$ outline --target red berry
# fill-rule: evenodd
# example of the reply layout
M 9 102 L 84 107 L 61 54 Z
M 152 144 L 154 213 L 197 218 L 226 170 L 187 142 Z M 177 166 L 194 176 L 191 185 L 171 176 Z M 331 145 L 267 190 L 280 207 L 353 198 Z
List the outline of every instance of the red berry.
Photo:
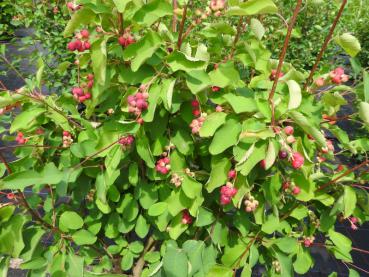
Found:
M 87 41 L 83 43 L 83 49 L 86 50 L 90 49 L 91 45 L 90 46 L 90 42 Z
M 231 202 L 231 198 L 225 195 L 221 195 L 220 198 L 220 204 L 222 205 L 226 205 L 230 203 Z
M 341 67 L 337 67 L 334 71 L 335 74 L 340 76 L 344 74 L 344 69 Z
M 122 36 L 121 35 L 118 39 L 118 43 L 123 46 L 127 45 L 126 44 L 126 39 Z
M 199 101 L 195 100 L 192 100 L 191 103 L 192 107 L 196 108 L 199 107 Z
M 288 152 L 287 151 L 281 150 L 279 153 L 279 158 L 282 159 L 286 159 L 288 156 Z
M 260 166 L 264 169 L 266 169 L 266 160 L 262 160 L 260 163 Z
M 340 84 L 341 82 L 341 77 L 337 75 L 332 78 L 332 82 L 336 84 Z
M 338 171 L 336 172 L 339 172 L 343 170 L 344 170 L 344 166 L 342 164 L 338 166 L 336 170 Z
M 9 193 L 6 195 L 7 199 L 11 200 L 15 198 L 15 194 L 13 193 Z
M 210 89 L 214 92 L 216 92 L 220 91 L 220 87 L 216 86 L 214 86 Z
M 70 132 L 66 131 L 63 131 L 63 136 L 70 136 Z
M 72 42 L 69 42 L 67 46 L 68 50 L 72 51 L 76 50 L 75 42 L 74 41 L 70 41 Z
M 282 186 L 282 189 L 285 190 L 289 189 L 291 184 L 289 183 L 291 182 L 284 182 Z
M 196 109 L 197 110 L 193 110 L 192 113 L 193 115 L 197 117 L 201 115 L 201 114 L 200 110 Z
M 192 218 L 189 213 L 188 210 L 184 210 L 182 213 L 182 224 L 188 225 L 192 223 Z
M 144 122 L 143 118 L 139 118 L 135 121 L 139 124 L 142 125 Z
M 90 93 L 86 93 L 85 96 L 85 98 L 86 100 L 91 98 L 91 94 Z

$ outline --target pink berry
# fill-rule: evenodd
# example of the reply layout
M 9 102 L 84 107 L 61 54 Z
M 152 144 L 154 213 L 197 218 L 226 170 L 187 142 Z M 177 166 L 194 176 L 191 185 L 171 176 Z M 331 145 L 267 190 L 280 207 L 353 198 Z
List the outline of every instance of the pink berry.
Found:
M 139 124 L 142 125 L 144 122 L 143 118 L 139 118 L 135 121 Z
M 94 81 L 92 80 L 90 80 L 87 85 L 88 88 L 92 88 L 94 84 Z
M 86 93 L 85 96 L 85 98 L 86 100 L 91 98 L 91 94 L 90 93 Z
M 149 93 L 147 92 L 143 92 L 142 95 L 144 99 L 148 99 L 149 97 Z
M 230 170 L 228 173 L 228 178 L 231 179 L 235 179 L 237 174 L 236 171 L 237 170 Z
M 285 134 L 288 135 L 293 135 L 294 131 L 294 128 L 291 126 L 286 126 L 284 129 Z
M 312 241 L 309 239 L 305 239 L 304 242 L 304 246 L 306 247 L 310 247 L 312 245 Z
M 325 82 L 324 78 L 321 77 L 315 80 L 315 84 L 318 88 L 319 87 L 323 86 Z
M 289 183 L 291 182 L 284 182 L 282 186 L 282 189 L 285 190 L 289 189 L 291 184 Z
M 358 219 L 355 217 L 351 217 L 351 222 L 354 224 L 358 223 Z
M 126 44 L 126 39 L 122 36 L 121 35 L 118 39 L 118 43 L 123 46 L 127 45 Z
M 337 67 L 334 71 L 336 75 L 339 75 L 340 76 L 344 74 L 344 69 L 341 67 Z
M 86 39 L 89 38 L 89 31 L 85 29 L 83 29 L 83 31 L 82 29 L 80 33 L 82 37 Z
M 222 205 L 226 205 L 230 203 L 231 202 L 231 198 L 225 195 L 221 195 L 220 198 L 220 204 Z
M 70 132 L 66 131 L 63 131 L 63 136 L 68 136 L 66 137 L 70 136 Z
M 72 42 L 69 42 L 67 46 L 68 50 L 72 51 L 76 50 L 75 42 L 74 41 L 70 41 Z
M 83 49 L 86 50 L 90 49 L 91 46 L 89 41 L 87 41 L 83 43 Z
M 302 167 L 304 163 L 304 158 L 299 152 L 295 152 L 294 154 L 293 152 L 292 161 L 292 166 L 294 169 L 298 169 Z
M 292 194 L 296 195 L 300 194 L 301 190 L 300 187 L 296 186 L 292 189 Z
M 340 84 L 341 82 L 341 77 L 338 75 L 337 75 L 332 78 L 332 82 L 336 84 Z
M 69 2 L 66 4 L 68 9 L 72 11 L 74 10 L 75 6 L 73 2 Z
M 72 90 L 73 95 L 82 96 L 84 93 L 82 88 L 78 87 L 74 87 Z
M 222 112 L 223 110 L 223 108 L 221 106 L 217 105 L 215 110 L 217 111 L 215 112 Z
M 214 86 L 210 89 L 214 92 L 216 92 L 220 91 L 220 87 L 216 86 Z
M 93 81 L 94 79 L 94 75 L 90 73 L 87 75 L 87 79 L 90 81 Z

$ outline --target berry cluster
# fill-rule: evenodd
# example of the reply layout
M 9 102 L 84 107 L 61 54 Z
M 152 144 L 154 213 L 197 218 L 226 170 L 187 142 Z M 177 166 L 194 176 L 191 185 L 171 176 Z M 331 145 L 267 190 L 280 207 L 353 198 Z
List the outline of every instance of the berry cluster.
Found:
M 238 191 L 233 185 L 231 182 L 227 182 L 227 184 L 221 187 L 220 192 L 220 204 L 222 205 L 226 205 L 230 203 L 232 198 L 236 195 Z
M 188 211 L 189 210 L 183 210 L 182 215 L 182 224 L 188 225 L 192 223 L 193 220 L 191 216 Z
M 192 109 L 192 113 L 195 117 L 199 117 L 201 114 L 200 108 L 200 104 L 199 101 L 195 100 L 192 100 L 191 103 Z
M 210 8 L 214 13 L 214 15 L 218 17 L 221 16 L 222 12 L 222 11 L 225 7 L 225 0 L 211 0 L 210 4 Z
M 315 237 L 313 236 L 309 236 L 311 237 L 304 237 L 304 238 L 303 242 L 305 247 L 310 247 L 313 243 L 315 239 Z
M 189 168 L 187 168 L 184 170 L 186 175 L 193 178 L 195 177 L 195 173 L 190 170 L 192 169 Z
M 297 195 L 300 194 L 301 190 L 300 187 L 296 186 L 293 182 L 291 185 L 291 183 L 287 181 L 283 183 L 282 188 L 285 191 L 290 191 L 293 195 Z
M 141 88 L 140 91 L 133 95 L 129 95 L 127 99 L 129 107 L 128 106 L 128 111 L 129 113 L 133 113 L 137 116 L 140 116 L 145 109 L 146 111 L 148 107 L 148 103 L 147 100 L 149 97 L 149 93 L 146 91 L 142 92 Z
M 131 44 L 135 43 L 136 41 L 132 34 L 131 33 L 130 28 L 126 28 L 124 32 L 118 39 L 118 43 L 124 47 L 126 47 L 130 45 Z
M 63 131 L 63 146 L 64 148 L 68 148 L 73 142 L 72 135 L 71 136 L 70 132 L 67 131 Z
M 170 183 L 174 184 L 176 186 L 174 187 L 179 187 L 181 186 L 184 179 L 183 177 L 175 173 L 174 173 L 171 178 Z
M 276 261 L 276 260 L 272 262 L 272 265 L 276 273 L 280 273 L 281 271 L 281 266 L 279 262 L 280 261 Z
M 74 12 L 80 9 L 81 7 L 81 5 L 79 5 L 73 2 L 67 2 L 67 4 L 66 4 L 68 9 L 73 12 Z
M 294 128 L 291 126 L 287 126 L 284 128 L 284 132 L 286 135 L 287 136 L 286 141 L 288 144 L 292 144 L 296 142 L 296 140 L 294 136 L 293 137 L 294 132 Z
M 158 160 L 155 167 L 156 171 L 160 173 L 165 175 L 166 173 L 167 175 L 170 170 L 170 161 L 169 157 L 165 157 Z
M 91 93 L 87 92 L 81 87 L 75 87 L 73 88 L 72 89 L 72 93 L 74 97 L 77 101 L 82 103 L 87 100 L 91 98 Z
M 348 81 L 349 77 L 348 75 L 344 74 L 344 69 L 342 67 L 338 67 L 329 73 L 331 80 L 334 84 L 340 84 Z
M 24 144 L 28 142 L 28 138 L 24 138 L 24 134 L 22 132 L 18 132 L 15 140 L 19 143 L 17 144 Z
M 133 144 L 135 140 L 134 136 L 130 135 L 120 138 L 118 143 L 122 145 L 124 147 L 128 147 Z
M 88 30 L 84 29 L 77 33 L 75 37 L 77 39 L 70 42 L 69 42 L 67 46 L 68 50 L 73 51 L 77 50 L 78 52 L 82 52 L 86 50 L 90 49 L 91 45 L 89 41 L 88 42 L 89 37 L 89 33 Z
M 272 69 L 271 71 L 271 75 L 269 77 L 270 80 L 273 81 L 276 79 L 277 75 L 277 71 L 276 69 Z M 279 73 L 279 78 L 283 77 L 284 75 L 284 73 L 282 72 Z
M 247 194 L 244 203 L 245 207 L 245 211 L 249 213 L 255 211 L 259 205 L 259 203 L 251 194 Z
M 190 125 L 190 126 L 192 129 L 192 134 L 196 134 L 199 133 L 200 129 L 202 126 L 206 118 L 206 117 L 202 115 L 202 116 L 199 117 L 193 120 L 192 121 Z

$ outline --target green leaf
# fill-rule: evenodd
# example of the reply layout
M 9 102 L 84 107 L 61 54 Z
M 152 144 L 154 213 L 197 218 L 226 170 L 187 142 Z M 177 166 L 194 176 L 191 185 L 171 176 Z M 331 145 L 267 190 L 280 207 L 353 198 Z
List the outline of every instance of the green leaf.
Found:
M 301 89 L 299 84 L 296 81 L 292 80 L 288 80 L 287 83 L 289 89 L 290 99 L 289 97 L 288 109 L 290 110 L 298 108 L 300 106 L 302 99 Z
M 147 223 L 145 218 L 141 215 L 139 215 L 139 216 L 136 223 L 135 229 L 135 233 L 141 238 L 145 238 L 148 233 L 150 229 L 150 225 Z
M 37 108 L 37 107 L 32 109 L 21 112 L 20 114 L 16 116 L 11 125 L 9 132 L 12 133 L 21 129 L 28 129 L 37 118 L 37 117 L 46 112 L 45 108 Z
M 25 262 L 21 264 L 20 268 L 25 270 L 30 269 L 37 269 L 42 268 L 47 265 L 48 262 L 45 258 L 41 257 L 37 257 L 29 261 Z
M 180 130 L 177 130 L 171 140 L 178 150 L 178 151 L 184 155 L 189 155 L 193 152 L 194 148 L 193 141 L 191 136 L 187 131 L 183 129 L 178 129 Z
M 201 196 L 202 186 L 203 185 L 192 178 L 186 175 L 183 176 L 183 181 L 181 187 L 188 198 L 194 199 L 200 196 Z
M 207 66 L 205 61 L 185 55 L 184 53 L 177 51 L 175 51 L 167 57 L 167 62 L 171 69 L 175 72 L 179 70 L 180 70 L 184 71 L 188 73 L 193 71 L 196 70 L 204 70 Z
M 188 87 L 193 94 L 196 94 L 201 91 L 205 89 L 211 85 L 211 81 L 209 75 L 203 70 L 193 70 L 195 71 L 191 71 L 187 72 L 186 81 L 186 83 Z
M 171 222 L 169 228 L 168 226 L 169 231 L 169 235 L 171 239 L 176 240 L 180 237 L 180 235 L 188 229 L 188 225 L 182 223 L 182 213 L 180 213 L 175 216 L 175 217 Z
M 162 91 L 162 95 L 163 101 L 165 106 L 168 111 L 171 111 L 172 107 L 173 96 L 174 88 L 176 81 L 176 79 L 167 79 L 163 81 Z
M 5 224 L 1 230 L 0 235 L 0 251 L 3 255 L 6 254 L 10 255 L 14 258 L 18 258 L 25 246 L 22 233 L 23 227 L 26 222 L 26 218 L 23 214 L 18 214 L 13 216 L 11 220 Z
M 154 158 L 151 151 L 148 139 L 144 134 L 141 136 L 137 137 L 136 142 L 136 148 L 137 152 L 139 155 L 145 162 L 148 167 L 153 168 L 155 167 L 155 163 Z
M 133 18 L 133 21 L 138 24 L 149 26 L 151 25 L 157 20 L 162 17 L 164 17 L 172 14 L 172 6 L 166 1 L 158 0 L 154 0 L 143 6 L 136 12 Z
M 117 8 L 118 12 L 122 13 L 124 12 L 126 7 L 128 3 L 132 2 L 132 0 L 113 0 L 114 3 Z
M 242 128 L 241 125 L 238 120 L 234 119 L 230 119 L 218 130 L 217 130 L 212 141 L 212 142 L 209 147 L 209 151 L 212 155 L 216 155 L 221 153 L 223 152 L 228 148 L 236 144 L 238 140 L 238 138 Z
M 369 103 L 369 73 L 367 71 L 363 71 L 363 78 L 364 88 L 364 92 L 365 102 Z
M 87 230 L 82 229 L 74 233 L 72 236 L 73 241 L 78 245 L 91 245 L 95 243 L 97 239 L 97 237 L 93 234 Z
M 165 274 L 165 276 L 170 277 L 187 277 L 188 275 L 188 260 L 186 255 L 184 251 L 176 248 L 174 246 L 170 245 L 169 245 L 164 255 L 163 260 L 163 267 Z
M 135 241 L 129 244 L 129 249 L 132 253 L 139 254 L 143 251 L 144 247 L 143 243 L 140 241 Z
M 274 215 L 275 214 L 271 214 L 267 216 L 262 226 L 261 230 L 264 232 L 268 234 L 272 234 L 273 232 L 279 228 L 279 224 L 280 224 L 279 218 Z
M 235 68 L 234 63 L 230 62 L 226 62 L 228 63 L 221 63 L 218 68 L 210 72 L 209 75 L 210 78 L 213 86 L 217 86 L 223 88 L 230 86 L 231 87 L 235 88 L 244 87 L 244 84 L 241 79 L 238 70 Z
M 296 111 L 291 111 L 290 114 L 291 117 L 295 122 L 297 124 L 304 130 L 306 134 L 313 136 L 316 140 L 320 147 L 326 147 L 326 140 L 324 136 L 318 129 L 311 125 L 311 124 L 306 117 L 302 114 Z
M 69 253 L 67 257 L 67 261 L 68 267 L 67 269 L 68 277 L 76 277 L 85 276 L 84 273 L 84 258 L 80 256 L 74 255 L 73 253 Z
M 106 74 L 107 52 L 106 48 L 107 38 L 102 38 L 93 43 L 91 47 L 91 59 L 93 72 L 96 79 L 99 84 L 103 85 L 105 84 Z
M 59 222 L 61 229 L 66 230 L 68 229 L 73 230 L 81 229 L 84 223 L 82 218 L 76 212 L 70 211 L 64 211 L 60 217 Z
M 162 41 L 159 35 L 153 31 L 149 31 L 148 33 L 137 42 L 130 45 L 123 51 L 123 56 L 126 61 L 131 61 L 131 68 L 133 72 L 136 72 L 145 61 L 150 58 L 161 45 Z
M 186 253 L 188 257 L 190 265 L 190 269 L 189 276 L 193 276 L 197 273 L 199 274 L 203 274 L 204 272 L 204 265 L 203 256 L 205 248 L 205 243 L 201 241 L 192 240 L 188 240 L 183 244 L 182 248 Z
M 210 177 L 206 185 L 207 187 L 208 192 L 212 192 L 214 189 L 219 187 L 223 185 L 227 180 L 228 173 L 231 167 L 231 163 L 229 159 L 226 157 L 220 155 L 218 156 L 213 156 L 211 160 L 211 170 Z
M 7 222 L 13 215 L 15 208 L 14 204 L 9 206 L 5 206 L 0 208 L 0 222 L 3 223 Z
M 206 277 L 233 277 L 233 270 L 230 268 L 224 266 L 218 265 L 214 265 L 207 274 Z
M 235 113 L 239 114 L 240 113 L 253 113 L 258 111 L 256 103 L 256 101 L 252 98 L 242 96 L 238 96 L 231 93 L 230 93 L 223 95 L 223 96 L 231 106 L 235 112 Z
M 334 231 L 334 230 L 330 229 L 328 233 L 329 238 L 340 250 L 341 248 L 343 252 L 350 252 L 352 248 L 352 243 L 350 239 L 342 234 Z
M 215 217 L 212 212 L 202 207 L 200 207 L 196 219 L 195 226 L 200 227 L 206 226 L 209 225 L 215 221 Z
M 300 246 L 299 249 L 299 251 L 297 253 L 295 262 L 293 264 L 294 270 L 299 274 L 303 274 L 307 273 L 310 268 L 312 267 L 313 263 L 313 261 L 309 252 Z
M 31 171 L 33 170 L 22 171 L 16 172 L 7 176 L 2 180 L 1 185 L 1 189 L 23 189 L 28 186 L 35 185 L 56 184 L 60 183 L 63 177 L 63 173 L 58 170 L 53 163 L 46 164 L 41 172 Z
M 265 159 L 265 170 L 267 170 L 272 167 L 277 157 L 279 150 L 279 144 L 278 142 L 274 140 L 270 140 L 269 143 Z
M 252 18 L 250 23 L 250 27 L 252 31 L 259 40 L 261 40 L 263 37 L 266 31 L 263 25 L 258 19 L 254 18 Z
M 232 6 L 228 9 L 226 14 L 229 15 L 233 15 L 244 16 L 260 14 L 275 13 L 279 10 L 272 0 L 250 0 L 244 3 L 241 3 L 237 6 Z
M 366 125 L 368 128 L 369 126 L 369 103 L 365 102 L 360 102 L 359 105 L 358 109 L 359 111 L 359 116 L 363 121 Z
M 78 29 L 80 25 L 86 25 L 91 22 L 92 22 L 95 17 L 95 13 L 91 10 L 86 8 L 84 8 L 77 11 L 73 14 L 66 27 L 63 34 L 66 38 L 67 37 L 71 35 Z
M 256 165 L 266 157 L 267 144 L 266 143 L 261 141 L 256 143 L 255 146 L 251 146 L 245 153 L 245 157 L 240 160 L 238 164 L 236 166 L 236 170 L 241 172 L 242 175 L 247 176 Z M 251 149 L 253 151 L 248 151 Z
M 169 205 L 165 202 L 158 202 L 151 206 L 148 211 L 149 216 L 158 216 L 162 214 L 167 210 L 168 206 Z
M 356 206 L 357 200 L 356 194 L 354 189 L 352 187 L 348 186 L 344 186 L 344 192 L 343 196 L 344 210 L 343 215 L 344 213 L 344 218 L 347 218 L 352 215 Z
M 124 255 L 123 256 L 121 262 L 121 268 L 126 271 L 132 268 L 132 266 L 134 261 L 134 257 L 132 253 L 130 252 L 129 252 Z
M 227 114 L 222 112 L 215 112 L 217 113 L 213 113 L 207 116 L 206 117 L 205 121 L 204 121 L 199 133 L 201 137 L 209 137 L 213 136 L 215 132 L 219 127 L 225 123 L 225 120 L 227 116 Z
M 144 122 L 152 122 L 154 119 L 156 108 L 159 103 L 159 98 L 162 93 L 162 90 L 166 88 L 166 87 L 162 85 L 155 84 L 153 85 L 152 85 L 149 91 L 149 95 L 148 104 L 149 105 L 147 110 L 143 112 L 142 119 L 143 117 Z
M 285 253 L 289 254 L 293 253 L 297 253 L 299 245 L 299 243 L 297 240 L 297 239 L 289 237 L 286 237 L 282 238 L 278 238 L 275 243 L 278 247 L 279 249 Z
M 344 49 L 344 51 L 352 57 L 355 57 L 361 50 L 361 48 L 359 40 L 355 37 L 349 33 L 344 33 L 344 34 L 337 36 L 334 39 L 335 42 Z

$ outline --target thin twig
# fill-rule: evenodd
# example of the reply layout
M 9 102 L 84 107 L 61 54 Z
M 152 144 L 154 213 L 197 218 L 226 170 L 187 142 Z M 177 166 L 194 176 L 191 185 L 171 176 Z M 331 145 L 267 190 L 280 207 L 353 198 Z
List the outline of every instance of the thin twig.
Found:
M 279 61 L 277 69 L 276 74 L 272 88 L 269 94 L 269 102 L 271 109 L 272 115 L 271 122 L 273 129 L 275 126 L 275 107 L 273 98 L 276 90 L 279 78 L 287 51 L 288 45 L 291 37 L 292 31 L 296 21 L 302 2 L 302 0 L 298 0 L 297 4 L 292 16 L 291 21 L 288 28 L 287 33 L 282 50 L 281 55 L 280 53 Z
M 183 41 L 183 36 L 182 38 L 185 23 L 187 15 L 188 4 L 187 3 L 184 7 L 181 21 L 180 26 L 179 33 L 178 37 L 177 48 L 180 49 Z
M 174 9 L 173 16 L 172 27 L 172 31 L 174 34 L 177 30 L 177 16 L 175 12 L 175 11 L 178 7 L 178 5 L 177 0 L 173 0 L 173 11 Z
M 243 16 L 240 16 L 237 27 L 237 31 L 232 45 L 231 51 L 229 57 L 229 59 L 232 59 L 234 55 L 235 49 L 236 51 L 236 46 L 238 42 L 241 35 L 242 31 Z
M 369 164 L 369 160 L 367 160 L 362 163 L 350 169 L 349 169 L 339 176 L 334 179 L 330 181 L 325 184 L 321 185 L 317 190 L 318 191 L 323 189 L 331 185 L 336 183 L 338 181 L 344 177 L 355 171 L 368 164 Z
M 313 66 L 311 70 L 308 78 L 305 83 L 304 88 L 305 91 L 310 84 L 312 80 L 314 73 L 315 72 L 322 57 L 331 39 L 337 24 L 343 12 L 344 8 L 347 3 L 347 0 L 343 0 L 340 8 L 335 19 L 334 20 L 327 36 L 318 55 L 314 65 Z
M 154 245 L 156 241 L 154 240 L 153 236 L 150 236 L 146 244 L 146 246 L 139 259 L 133 269 L 133 276 L 136 277 L 140 277 L 145 263 L 144 257 L 146 253 L 150 251 Z

